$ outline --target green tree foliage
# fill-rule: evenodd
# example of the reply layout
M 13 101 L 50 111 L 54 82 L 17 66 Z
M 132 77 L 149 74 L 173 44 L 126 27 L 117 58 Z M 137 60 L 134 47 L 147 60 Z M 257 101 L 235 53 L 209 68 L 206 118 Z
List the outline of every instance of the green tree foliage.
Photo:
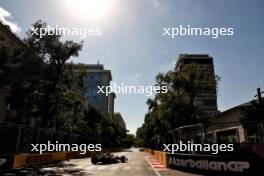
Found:
M 82 47 L 82 43 L 76 43 L 72 41 L 62 41 L 60 35 L 45 35 L 41 37 L 32 31 L 42 28 L 46 28 L 47 24 L 41 21 L 37 21 L 27 33 L 23 47 L 11 53 L 9 48 L 4 47 L 0 49 L 1 62 L 0 67 L 0 86 L 9 88 L 12 92 L 11 96 L 8 100 L 13 110 L 16 111 L 17 117 L 11 122 L 29 124 L 31 119 L 36 119 L 38 126 L 44 128 L 55 128 L 56 130 L 80 135 L 93 142 L 99 142 L 106 146 L 114 147 L 123 145 L 123 143 L 127 138 L 126 130 L 118 127 L 112 122 L 110 118 L 105 116 L 89 105 L 86 100 L 82 95 L 83 87 L 83 73 L 74 71 L 76 66 L 71 61 L 72 58 L 77 57 Z
M 181 126 L 193 124 L 207 122 L 207 115 L 202 111 L 201 106 L 201 102 L 199 102 L 197 98 L 200 94 L 204 92 L 211 93 L 216 93 L 216 88 L 218 77 L 214 77 L 210 78 L 208 75 L 204 74 L 206 72 L 206 68 L 197 64 L 191 64 L 186 66 L 180 71 L 173 70 L 169 71 L 165 74 L 159 73 L 156 78 L 157 85 L 162 86 L 168 86 L 168 92 L 156 94 L 154 98 L 147 101 L 148 108 L 148 112 L 145 116 L 144 124 L 137 131 L 137 141 L 143 141 L 144 145 L 150 145 L 151 141 L 170 140 L 166 137 L 169 131 Z
M 9 100 L 15 110 L 16 108 L 18 118 L 18 122 L 27 122 L 32 118 L 37 118 L 41 119 L 41 125 L 45 127 L 48 126 L 48 122 L 56 117 L 61 111 L 62 105 L 60 99 L 67 98 L 63 96 L 73 96 L 68 93 L 70 89 L 69 77 L 67 75 L 71 73 L 67 66 L 71 57 L 78 56 L 78 52 L 81 50 L 82 44 L 71 41 L 67 41 L 63 42 L 60 40 L 61 36 L 57 35 L 46 35 L 41 37 L 33 32 L 35 29 L 46 28 L 46 23 L 39 21 L 34 24 L 32 29 L 27 32 L 27 36 L 24 40 L 24 47 L 17 52 L 5 54 L 6 58 L 4 71 L 2 77 L 5 79 L 1 79 L 2 84 L 10 87 L 12 91 L 12 98 Z

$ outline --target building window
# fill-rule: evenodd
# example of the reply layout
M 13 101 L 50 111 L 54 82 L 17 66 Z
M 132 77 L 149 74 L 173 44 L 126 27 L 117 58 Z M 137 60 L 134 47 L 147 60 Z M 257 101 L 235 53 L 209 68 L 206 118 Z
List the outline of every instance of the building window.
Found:
M 238 143 L 239 141 L 238 133 L 237 129 L 230 129 L 232 130 L 221 131 L 216 133 L 217 135 L 217 142 L 220 143 Z

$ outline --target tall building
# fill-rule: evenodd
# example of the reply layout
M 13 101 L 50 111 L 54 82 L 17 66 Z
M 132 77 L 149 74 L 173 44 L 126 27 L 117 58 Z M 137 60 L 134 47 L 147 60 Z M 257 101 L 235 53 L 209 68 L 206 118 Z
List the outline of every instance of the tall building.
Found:
M 119 112 L 115 112 L 117 113 L 114 113 L 114 116 L 113 121 L 117 126 L 121 128 L 126 129 L 126 125 L 124 120 L 122 116 Z
M 83 76 L 84 89 L 83 92 L 84 97 L 86 97 L 89 104 L 95 108 L 100 112 L 104 114 L 107 114 L 112 118 L 114 110 L 114 101 L 115 95 L 111 93 L 107 97 L 105 93 L 98 92 L 100 89 L 97 87 L 109 86 L 112 79 L 111 72 L 110 70 L 105 70 L 103 65 L 98 63 L 99 64 L 89 64 L 79 65 L 78 68 L 84 73 Z
M 12 52 L 14 49 L 18 49 L 22 47 L 24 45 L 22 41 L 10 30 L 9 26 L 5 25 L 0 22 L 0 48 L 5 47 L 8 51 Z M 15 111 L 12 111 L 8 102 L 9 97 L 11 96 L 11 92 L 10 88 L 6 86 L 2 86 L 1 88 L 0 86 L 0 121 L 8 121 L 14 118 L 15 118 Z M 2 63 L 2 61 L 1 60 L 2 56 L 0 56 L 0 63 Z M 1 69 L 0 71 L 1 73 Z
M 116 97 L 116 94 L 113 92 L 109 94 L 111 95 L 107 96 L 109 97 L 108 100 L 108 113 L 111 119 L 112 118 L 113 120 L 114 114 L 114 101 Z
M 11 50 L 20 48 L 24 45 L 22 41 L 11 31 L 9 26 L 7 25 L 2 24 L 0 20 L 0 47 L 1 47 L 5 46 L 6 48 Z
M 212 57 L 206 54 L 180 54 L 177 61 L 175 70 L 181 72 L 184 68 L 186 66 L 192 64 L 197 64 L 203 68 L 204 68 L 204 70 L 203 74 L 205 74 L 205 78 L 210 79 L 214 79 L 215 77 L 214 66 Z M 201 104 L 201 109 L 210 117 L 212 117 L 217 114 L 218 114 L 217 101 L 217 91 L 215 87 L 215 91 L 211 92 L 205 92 L 199 93 L 195 100 L 199 101 L 202 105 Z

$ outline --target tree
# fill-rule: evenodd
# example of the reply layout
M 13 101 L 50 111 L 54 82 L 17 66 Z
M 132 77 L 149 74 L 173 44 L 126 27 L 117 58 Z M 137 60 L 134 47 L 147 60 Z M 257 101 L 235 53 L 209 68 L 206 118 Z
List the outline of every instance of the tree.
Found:
M 60 40 L 61 36 L 56 34 L 52 35 L 45 35 L 40 38 L 39 34 L 35 34 L 33 31 L 37 29 L 45 28 L 47 27 L 46 23 L 39 21 L 33 25 L 33 29 L 29 30 L 27 39 L 25 41 L 27 47 L 33 50 L 33 51 L 39 60 L 42 61 L 42 73 L 43 93 L 41 105 L 41 114 L 40 114 L 42 121 L 42 125 L 46 126 L 48 121 L 54 117 L 59 111 L 58 107 L 58 103 L 61 91 L 67 89 L 63 83 L 64 79 L 64 74 L 66 69 L 66 65 L 70 58 L 74 56 L 78 56 L 78 52 L 81 50 L 82 44 L 78 43 L 74 43 L 73 41 L 67 41 L 63 42 Z
M 137 133 L 137 137 L 144 140 L 145 145 L 152 145 L 155 143 L 167 140 L 167 136 L 169 131 L 181 126 L 204 122 L 206 122 L 208 118 L 201 108 L 201 103 L 197 98 L 200 94 L 204 92 L 211 93 L 216 93 L 216 87 L 219 77 L 205 77 L 208 75 L 204 74 L 207 69 L 197 64 L 191 64 L 184 67 L 180 72 L 175 70 L 169 71 L 165 74 L 161 73 L 157 75 L 156 80 L 158 86 L 168 86 L 168 92 L 156 94 L 154 98 L 147 101 L 148 107 L 148 112 L 145 116 L 145 121 L 141 128 L 139 128 Z
M 43 127 L 48 126 L 48 122 L 53 119 L 61 112 L 61 104 L 60 103 L 64 95 L 68 95 L 69 87 L 68 87 L 71 83 L 65 84 L 69 80 L 67 75 L 72 75 L 71 71 L 68 66 L 69 61 L 71 57 L 78 56 L 78 53 L 81 49 L 83 43 L 75 43 L 72 41 L 61 42 L 61 35 L 49 35 L 47 34 L 41 37 L 32 31 L 47 27 L 47 25 L 41 21 L 37 21 L 27 33 L 27 36 L 24 40 L 25 46 L 17 52 L 10 54 L 6 58 L 3 71 L 1 77 L 6 78 L 1 81 L 4 85 L 11 87 L 12 93 L 12 97 L 10 101 L 12 105 L 17 112 L 20 122 L 26 122 L 32 117 L 41 119 L 41 123 Z
M 17 112 L 17 119 L 11 122 L 29 124 L 32 118 L 39 122 L 37 126 L 48 129 L 52 128 L 59 131 L 81 135 L 85 142 L 96 143 L 101 143 L 107 147 L 114 147 L 126 145 L 131 138 L 126 134 L 126 130 L 120 128 L 113 123 L 109 117 L 97 111 L 96 109 L 89 105 L 86 99 L 82 94 L 83 88 L 83 76 L 86 76 L 83 72 L 76 71 L 76 65 L 71 62 L 71 57 L 77 57 L 82 47 L 82 43 L 76 43 L 72 41 L 62 41 L 61 36 L 56 34 L 50 35 L 46 34 L 41 37 L 35 31 L 48 26 L 43 21 L 37 21 L 27 33 L 27 37 L 24 40 L 24 47 L 11 53 L 8 48 L 0 48 L 0 53 L 2 64 L 0 64 L 0 86 L 4 86 L 10 88 L 12 94 L 8 101 L 13 109 Z

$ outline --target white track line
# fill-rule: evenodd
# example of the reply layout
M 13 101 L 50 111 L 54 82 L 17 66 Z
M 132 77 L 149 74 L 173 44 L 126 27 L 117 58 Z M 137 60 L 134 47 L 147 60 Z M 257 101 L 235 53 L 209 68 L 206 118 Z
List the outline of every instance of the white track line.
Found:
M 125 166 L 124 165 L 123 170 L 130 170 L 132 168 L 129 166 Z
M 96 169 L 99 170 L 103 170 L 109 167 L 107 166 L 100 166 Z
M 112 170 L 117 170 L 119 167 L 119 165 L 114 165 L 116 166 L 113 166 L 109 169 Z
M 156 174 L 158 176 L 162 176 L 153 166 L 148 159 L 148 157 L 146 155 L 145 158 L 146 159 L 148 163 Z

